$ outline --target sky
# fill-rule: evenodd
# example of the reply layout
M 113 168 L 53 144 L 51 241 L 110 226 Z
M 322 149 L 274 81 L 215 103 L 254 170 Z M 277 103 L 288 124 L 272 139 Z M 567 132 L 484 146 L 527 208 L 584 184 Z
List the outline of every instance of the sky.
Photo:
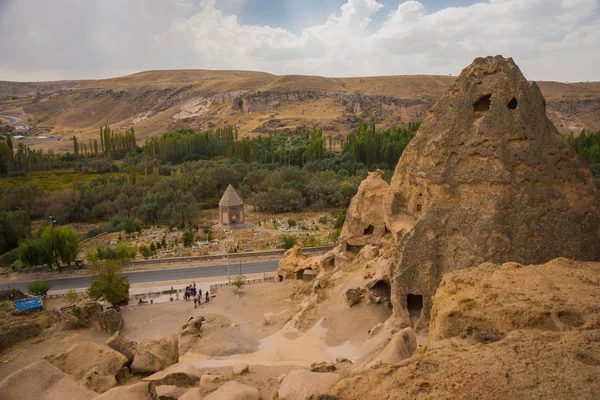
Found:
M 254 70 L 280 74 L 296 74 L 338 77 L 419 74 L 457 75 L 476 57 L 501 54 L 514 59 L 528 79 L 570 82 L 600 81 L 600 0 L 424 0 L 418 1 L 388 0 L 0 0 L 0 80 L 27 81 L 109 78 L 147 70 L 166 69 L 221 69 Z

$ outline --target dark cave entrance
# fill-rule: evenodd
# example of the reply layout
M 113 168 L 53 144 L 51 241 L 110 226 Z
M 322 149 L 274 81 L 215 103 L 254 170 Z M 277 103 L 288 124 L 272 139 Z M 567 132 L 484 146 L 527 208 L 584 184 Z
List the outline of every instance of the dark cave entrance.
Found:
M 473 104 L 474 111 L 476 116 L 479 117 L 483 116 L 490 108 L 491 104 L 491 94 L 483 96 Z
M 373 225 L 369 225 L 364 231 L 363 234 L 366 235 L 372 235 L 374 232 L 375 227 Z
M 407 294 L 407 308 L 409 312 L 412 322 L 413 320 L 413 325 L 418 321 L 421 315 L 422 310 L 423 306 L 423 295 Z
M 375 295 L 382 298 L 383 300 L 388 301 L 391 299 L 391 288 L 389 283 L 384 280 L 380 280 L 375 283 L 376 284 L 370 288 L 371 292 Z
M 512 110 L 516 109 L 518 104 L 518 102 L 516 98 L 512 98 L 510 102 L 508 103 L 507 107 Z

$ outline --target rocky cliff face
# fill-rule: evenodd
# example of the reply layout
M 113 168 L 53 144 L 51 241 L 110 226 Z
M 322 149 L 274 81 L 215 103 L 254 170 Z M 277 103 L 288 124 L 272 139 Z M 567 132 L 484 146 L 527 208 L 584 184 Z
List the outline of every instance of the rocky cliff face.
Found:
M 407 322 L 409 317 L 407 299 L 409 294 L 422 296 L 423 306 L 422 321 L 428 320 L 432 297 L 444 273 L 474 266 L 485 261 L 500 263 L 512 261 L 528 264 L 541 263 L 557 257 L 568 257 L 580 260 L 600 260 L 598 195 L 590 173 L 546 116 L 544 99 L 537 85 L 526 80 L 513 60 L 498 56 L 477 59 L 461 73 L 455 82 L 432 109 L 399 161 L 385 201 L 387 226 L 395 238 L 397 255 L 393 266 L 392 299 L 396 314 Z

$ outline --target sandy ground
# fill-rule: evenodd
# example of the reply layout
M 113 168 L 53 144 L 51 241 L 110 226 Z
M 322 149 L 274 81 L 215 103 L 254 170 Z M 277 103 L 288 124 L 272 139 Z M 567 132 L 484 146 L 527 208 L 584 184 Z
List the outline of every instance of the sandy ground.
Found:
M 314 309 L 308 309 L 298 325 L 291 319 L 300 309 L 307 296 L 313 296 L 311 282 L 286 281 L 281 283 L 268 282 L 246 285 L 239 296 L 232 287 L 221 287 L 213 294 L 210 303 L 194 308 L 194 302 L 175 298 L 169 302 L 169 297 L 153 304 L 133 304 L 122 309 L 124 324 L 123 335 L 138 342 L 144 339 L 177 335 L 181 328 L 191 317 L 203 316 L 207 319 L 202 328 L 202 336 L 189 343 L 179 360 L 203 371 L 219 374 L 221 378 L 212 386 L 202 388 L 204 396 L 227 380 L 233 379 L 231 366 L 242 363 L 250 364 L 250 373 L 235 379 L 260 389 L 263 399 L 275 398 L 279 382 L 276 377 L 298 368 L 309 368 L 311 363 L 322 361 L 335 361 L 336 357 L 345 357 L 355 362 L 380 345 L 385 338 L 370 336 L 369 331 L 389 317 L 390 311 L 385 305 L 363 302 L 349 309 L 343 299 L 343 286 L 326 290 Z M 93 328 L 73 331 L 56 331 L 51 328 L 41 336 L 21 343 L 0 355 L 0 379 L 36 360 L 67 350 L 72 344 L 82 341 L 104 343 L 110 336 Z M 159 286 L 137 285 L 131 289 L 133 294 L 184 286 L 192 282 L 162 282 Z M 194 282 L 204 293 L 213 281 L 208 279 Z M 48 302 L 48 308 L 58 308 L 66 303 L 61 299 Z M 272 323 L 267 325 L 263 316 L 267 313 L 273 313 Z

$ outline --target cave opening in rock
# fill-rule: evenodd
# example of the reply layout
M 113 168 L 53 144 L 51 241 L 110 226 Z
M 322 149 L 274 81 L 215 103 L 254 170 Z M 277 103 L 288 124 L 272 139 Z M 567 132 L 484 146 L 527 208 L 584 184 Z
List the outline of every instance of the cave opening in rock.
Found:
M 375 283 L 376 284 L 370 288 L 371 292 L 376 296 L 380 297 L 385 301 L 386 301 L 390 300 L 391 296 L 391 288 L 389 283 L 384 280 L 380 280 Z
M 283 275 L 278 275 L 278 282 L 282 282 L 284 279 Z
M 518 102 L 516 98 L 512 98 L 508 104 L 507 107 L 512 110 L 516 109 L 518 104 Z
M 423 305 L 423 295 L 407 294 L 407 308 L 409 312 L 411 318 L 415 323 L 420 318 Z
M 369 225 L 364 231 L 363 235 L 372 235 L 374 232 L 375 227 L 373 225 Z
M 315 279 L 316 275 L 312 268 L 305 268 L 307 269 L 302 269 L 296 272 L 296 279 L 301 280 L 309 281 Z
M 491 94 L 488 94 L 483 96 L 473 104 L 475 114 L 479 116 L 483 115 L 486 112 L 490 109 L 491 103 Z
M 241 99 L 240 98 L 237 102 L 237 107 L 241 109 L 242 107 L 243 109 L 243 100 Z

